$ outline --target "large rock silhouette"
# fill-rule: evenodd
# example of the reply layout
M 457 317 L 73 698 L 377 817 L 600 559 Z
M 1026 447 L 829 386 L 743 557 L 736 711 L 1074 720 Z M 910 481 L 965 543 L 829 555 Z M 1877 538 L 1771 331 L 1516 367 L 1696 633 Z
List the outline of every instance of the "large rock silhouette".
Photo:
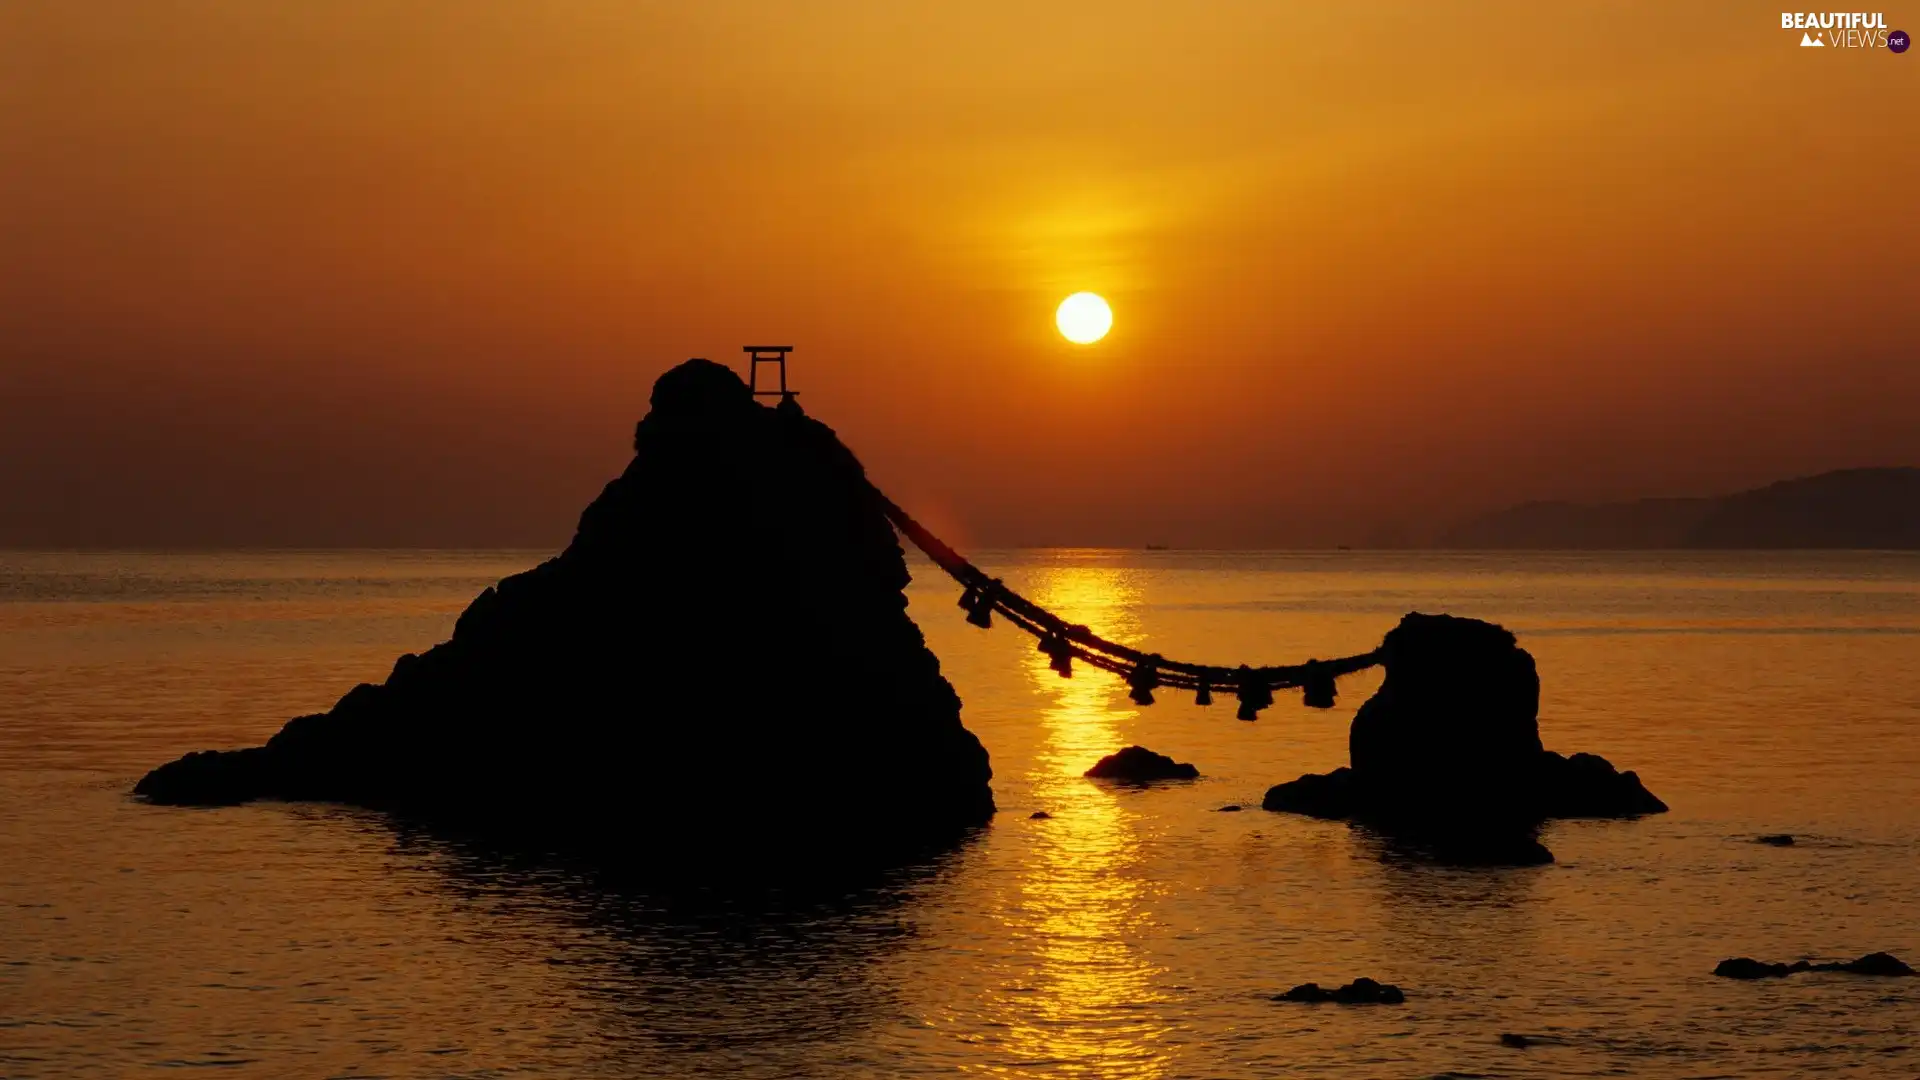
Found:
M 1533 659 L 1503 627 L 1473 619 L 1410 612 L 1385 638 L 1381 648 L 1387 675 L 1380 689 L 1357 712 L 1349 736 L 1350 766 L 1278 785 L 1266 792 L 1263 808 L 1365 822 L 1445 856 L 1471 861 L 1534 862 L 1552 859 L 1532 835 L 1543 820 L 1568 817 L 1631 817 L 1668 810 L 1631 772 L 1620 773 L 1604 759 L 1587 753 L 1568 757 L 1543 749 L 1537 723 L 1540 683 Z
M 694 359 L 662 375 L 635 435 L 635 459 L 584 512 L 571 545 L 559 556 L 484 591 L 459 618 L 451 639 L 419 655 L 401 656 L 384 684 L 355 686 L 329 712 L 293 719 L 262 748 L 191 755 L 150 772 L 134 790 L 156 804 L 224 804 L 264 797 L 337 801 L 438 819 L 523 831 L 641 858 L 834 858 L 885 854 L 944 841 L 993 815 L 988 753 L 960 721 L 960 702 L 906 611 L 904 554 L 859 463 L 828 427 L 805 416 L 791 398 L 766 408 L 728 367 Z

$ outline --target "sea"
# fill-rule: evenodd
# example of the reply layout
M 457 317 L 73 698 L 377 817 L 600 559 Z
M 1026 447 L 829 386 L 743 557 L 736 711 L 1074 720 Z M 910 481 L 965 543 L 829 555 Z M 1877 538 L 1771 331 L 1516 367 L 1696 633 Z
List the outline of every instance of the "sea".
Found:
M 193 749 L 252 745 L 441 638 L 478 590 L 545 557 L 528 551 L 0 553 L 0 1076 L 495 1077 L 1633 1077 L 1920 1076 L 1920 980 L 1815 972 L 1751 983 L 1714 977 L 1722 958 L 1842 960 L 1883 950 L 1920 965 L 1920 555 L 1893 553 L 1433 553 L 1048 550 L 972 552 L 976 562 L 1067 619 L 1174 659 L 1275 665 L 1369 650 L 1405 611 L 1451 612 L 1504 623 L 1538 659 L 1544 743 L 1633 768 L 1672 811 L 1642 820 L 1555 822 L 1542 835 L 1558 861 L 1524 869 L 1433 866 L 1356 826 L 1261 811 L 1267 786 L 1344 763 L 1346 727 L 1379 673 L 1344 678 L 1336 710 L 1307 710 L 1291 692 L 1252 724 L 1174 694 L 1141 708 L 1115 678 L 1088 670 L 1062 680 L 1016 629 L 966 625 L 950 581 L 916 561 L 909 605 L 992 757 L 998 818 L 952 850 L 843 891 L 665 892 L 534 852 L 507 851 L 338 805 L 265 803 L 213 810 L 148 807 L 128 794 L 145 769 Z M 1125 790 L 1082 778 L 1095 759 L 1134 743 L 1197 765 L 1199 781 Z M 1401 986 L 1403 1006 L 1276 1002 L 1290 986 L 1363 976 Z M 730 798 L 723 767 L 709 799 Z

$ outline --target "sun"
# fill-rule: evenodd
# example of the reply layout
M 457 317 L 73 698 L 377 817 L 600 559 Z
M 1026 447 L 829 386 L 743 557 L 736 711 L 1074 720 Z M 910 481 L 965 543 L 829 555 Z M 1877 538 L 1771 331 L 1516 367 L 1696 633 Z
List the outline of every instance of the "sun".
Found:
M 1066 297 L 1056 309 L 1056 323 L 1061 334 L 1070 341 L 1079 344 L 1091 344 L 1104 338 L 1111 328 L 1113 320 L 1112 310 L 1106 300 L 1095 293 L 1082 291 Z

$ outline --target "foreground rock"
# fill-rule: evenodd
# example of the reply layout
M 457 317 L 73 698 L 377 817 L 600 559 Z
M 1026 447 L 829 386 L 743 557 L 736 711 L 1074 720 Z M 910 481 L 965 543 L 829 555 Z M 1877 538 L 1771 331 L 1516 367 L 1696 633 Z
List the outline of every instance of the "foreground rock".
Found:
M 751 858 L 878 854 L 939 841 L 991 817 L 988 753 L 960 721 L 960 702 L 904 608 L 908 575 L 900 546 L 853 454 L 790 400 L 776 409 L 757 404 L 731 369 L 693 360 L 661 376 L 635 438 L 635 459 L 583 513 L 574 540 L 560 556 L 484 591 L 459 618 L 450 641 L 398 660 L 385 683 L 355 686 L 329 712 L 293 719 L 262 748 L 190 755 L 147 774 L 134 791 L 157 804 L 229 804 L 263 797 L 337 801 L 483 826 L 527 830 L 640 858 L 691 857 L 740 864 Z
M 1848 962 L 1813 963 L 1803 960 L 1792 963 L 1767 963 L 1744 957 L 1722 960 L 1712 974 L 1721 977 L 1740 980 L 1779 978 L 1804 971 L 1835 971 L 1861 975 L 1884 977 L 1911 977 L 1916 975 L 1915 970 L 1892 955 L 1884 952 L 1874 952 Z
M 1350 766 L 1274 786 L 1265 795 L 1264 809 L 1367 822 L 1431 848 L 1443 856 L 1494 862 L 1549 862 L 1552 856 L 1532 838 L 1540 822 L 1551 818 L 1639 816 L 1668 810 L 1631 772 L 1618 772 L 1607 760 L 1591 754 L 1562 755 L 1543 749 L 1537 723 L 1540 683 L 1532 658 L 1506 629 L 1478 620 L 1411 612 L 1386 637 L 1381 648 L 1387 675 L 1379 691 L 1358 710 L 1349 733 Z
M 1307 983 L 1296 986 L 1282 994 L 1275 996 L 1272 1000 L 1307 1003 L 1372 1004 L 1403 1004 L 1405 1000 L 1403 992 L 1396 985 L 1379 983 L 1370 978 L 1361 977 L 1346 985 L 1332 990 L 1323 989 L 1316 983 Z
M 1167 780 L 1189 780 L 1199 777 L 1199 770 L 1191 764 L 1178 762 L 1171 758 L 1135 744 L 1103 758 L 1083 774 L 1088 778 L 1114 780 L 1131 783 L 1144 783 Z

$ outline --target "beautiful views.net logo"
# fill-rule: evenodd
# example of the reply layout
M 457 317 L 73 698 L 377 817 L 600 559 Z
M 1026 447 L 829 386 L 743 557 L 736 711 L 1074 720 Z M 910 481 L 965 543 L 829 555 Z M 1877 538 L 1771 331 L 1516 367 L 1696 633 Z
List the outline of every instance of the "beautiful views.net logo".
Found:
M 1890 30 L 1883 12 L 1782 12 L 1781 29 L 1802 31 L 1801 47 L 1821 47 L 1886 49 L 1893 53 L 1904 53 L 1910 44 L 1910 37 L 1904 30 Z

